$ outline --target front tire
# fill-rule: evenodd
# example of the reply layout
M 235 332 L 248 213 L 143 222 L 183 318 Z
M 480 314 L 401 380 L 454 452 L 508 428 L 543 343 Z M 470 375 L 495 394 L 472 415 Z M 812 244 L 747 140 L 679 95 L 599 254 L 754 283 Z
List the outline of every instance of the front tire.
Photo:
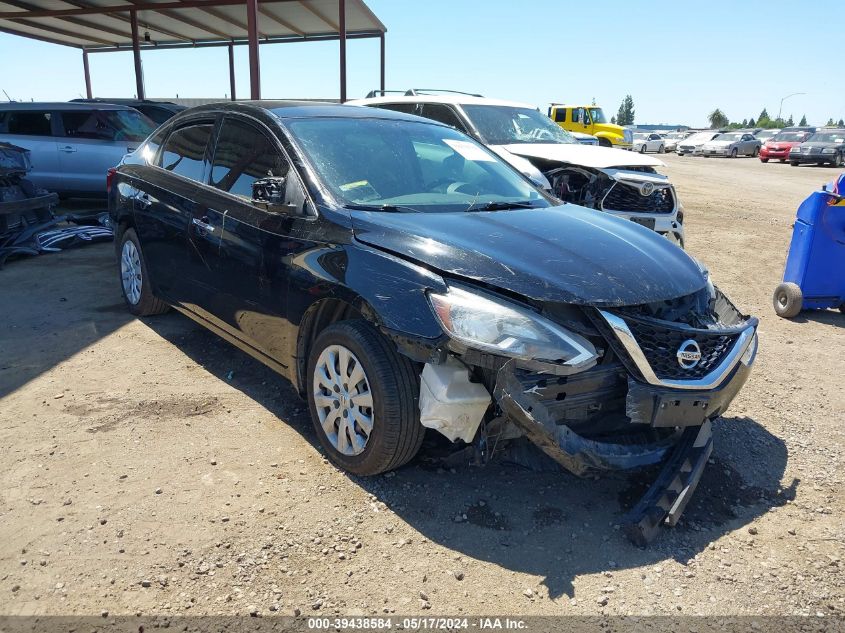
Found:
M 392 344 L 368 323 L 361 319 L 333 324 L 322 331 L 311 348 L 308 364 L 308 401 L 313 424 L 320 442 L 330 460 L 339 467 L 355 475 L 364 476 L 374 475 L 400 467 L 414 457 L 422 444 L 425 428 L 420 424 L 418 409 L 419 377 L 410 361 L 398 353 Z
M 769 161 L 769 159 L 767 158 L 762 158 L 760 159 L 762 163 L 768 163 Z
M 834 167 L 838 168 L 842 167 L 843 163 L 843 156 L 839 153 L 835 158 L 833 164 Z
M 789 319 L 798 315 L 802 309 L 803 297 L 801 289 L 797 284 L 790 282 L 784 282 L 777 286 L 773 295 L 773 303 L 776 314 L 781 317 Z
M 790 161 L 790 165 L 794 167 L 796 167 L 800 164 L 798 162 L 794 161 Z
M 134 316 L 150 316 L 164 313 L 169 310 L 169 306 L 153 295 L 151 281 L 145 259 L 136 232 L 131 228 L 127 228 L 121 235 L 119 255 L 119 271 L 122 294 L 129 310 Z
M 731 150 L 730 154 L 730 158 L 737 158 L 738 152 L 737 148 L 735 148 Z

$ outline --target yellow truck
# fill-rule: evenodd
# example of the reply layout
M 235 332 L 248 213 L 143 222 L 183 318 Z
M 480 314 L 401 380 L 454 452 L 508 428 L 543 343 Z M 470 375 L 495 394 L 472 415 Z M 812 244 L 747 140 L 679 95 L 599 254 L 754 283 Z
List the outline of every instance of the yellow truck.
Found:
M 631 131 L 608 121 L 601 107 L 593 105 L 570 105 L 553 103 L 549 108 L 548 116 L 559 125 L 570 132 L 586 133 L 597 137 L 600 145 L 606 147 L 613 147 L 621 149 L 631 149 L 633 138 Z

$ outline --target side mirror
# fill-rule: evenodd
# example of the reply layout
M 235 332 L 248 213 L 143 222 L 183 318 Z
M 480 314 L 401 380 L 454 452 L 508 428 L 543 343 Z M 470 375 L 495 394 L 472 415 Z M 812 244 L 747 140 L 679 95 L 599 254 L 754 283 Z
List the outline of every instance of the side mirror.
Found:
M 285 203 L 286 187 L 286 177 L 268 177 L 254 181 L 252 188 L 252 203 L 270 212 L 289 214 L 294 214 L 296 211 L 296 206 Z

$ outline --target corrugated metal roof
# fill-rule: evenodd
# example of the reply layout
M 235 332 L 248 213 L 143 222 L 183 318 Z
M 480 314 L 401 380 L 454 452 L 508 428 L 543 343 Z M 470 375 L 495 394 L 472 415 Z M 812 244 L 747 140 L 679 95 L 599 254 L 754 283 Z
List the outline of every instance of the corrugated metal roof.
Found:
M 136 10 L 142 49 L 181 46 L 207 46 L 233 42 L 242 43 L 248 39 L 245 0 L 0 0 L 0 31 L 49 42 L 92 50 L 132 49 L 130 10 Z M 333 39 L 339 38 L 339 0 L 259 0 L 257 25 L 260 43 Z M 346 0 L 346 29 L 348 38 L 377 36 L 387 30 L 363 0 Z

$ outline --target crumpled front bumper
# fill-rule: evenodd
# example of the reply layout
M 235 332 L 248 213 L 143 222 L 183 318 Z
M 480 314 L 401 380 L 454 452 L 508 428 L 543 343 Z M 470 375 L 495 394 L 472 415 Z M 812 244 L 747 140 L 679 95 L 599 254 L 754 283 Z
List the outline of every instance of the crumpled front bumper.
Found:
M 757 355 L 756 321 L 748 324 L 727 367 L 719 366 L 709 378 L 719 382 L 699 381 L 700 389 L 652 383 L 637 380 L 623 370 L 595 368 L 595 377 L 577 376 L 560 380 L 540 377 L 534 382 L 519 371 L 513 362 L 506 363 L 498 372 L 493 395 L 507 419 L 546 454 L 578 476 L 593 470 L 626 470 L 665 462 L 660 474 L 644 497 L 622 522 L 625 532 L 635 544 L 644 545 L 654 537 L 661 524 L 675 525 L 695 489 L 712 450 L 711 422 L 724 413 L 747 380 Z M 549 398 L 549 384 L 567 384 L 573 379 L 588 381 L 583 389 L 593 389 L 610 401 L 624 393 L 624 412 L 629 424 L 614 432 L 589 438 L 576 432 L 555 414 L 555 397 Z M 580 388 L 577 384 L 563 398 L 578 397 Z
M 709 390 L 684 390 L 652 386 L 628 378 L 625 400 L 625 414 L 630 419 L 629 432 L 621 433 L 627 441 L 614 441 L 613 436 L 591 439 L 578 434 L 562 421 L 555 418 L 553 406 L 543 399 L 540 390 L 519 378 L 512 363 L 507 364 L 499 370 L 493 396 L 510 421 L 544 452 L 573 473 L 581 475 L 590 470 L 626 470 L 655 464 L 663 460 L 677 442 L 679 433 L 671 433 L 672 429 L 700 426 L 724 413 L 749 377 L 752 360 L 748 364 L 739 362 L 731 374 L 718 388 Z

